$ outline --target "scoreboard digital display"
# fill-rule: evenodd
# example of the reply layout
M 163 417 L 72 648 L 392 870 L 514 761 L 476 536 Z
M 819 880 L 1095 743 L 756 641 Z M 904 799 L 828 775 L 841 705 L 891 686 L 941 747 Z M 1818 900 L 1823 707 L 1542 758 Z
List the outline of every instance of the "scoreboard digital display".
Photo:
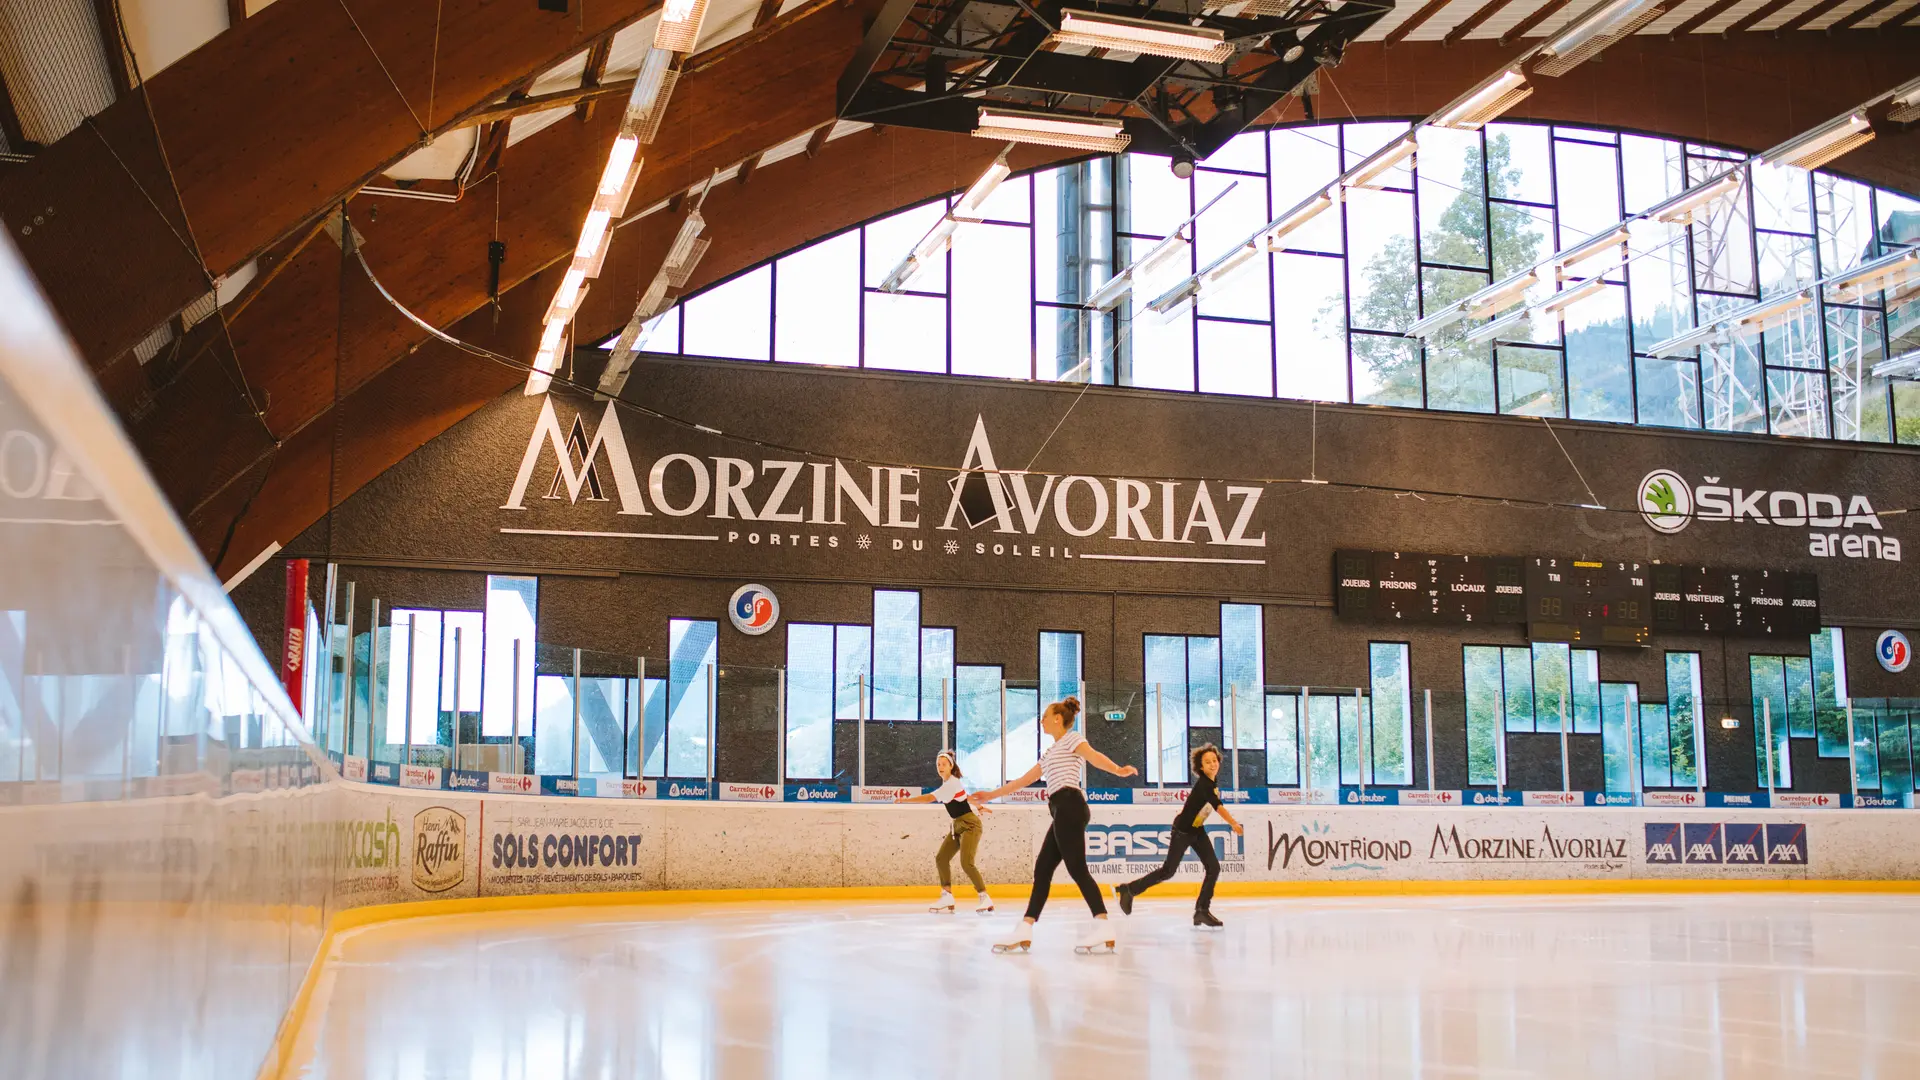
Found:
M 1810 635 L 1821 628 L 1817 576 L 1813 574 L 1773 570 L 1729 571 L 1735 626 L 1733 633 L 1743 636 L 1789 637 Z
M 1446 624 L 1517 623 L 1525 621 L 1523 572 L 1521 559 L 1405 552 L 1346 551 L 1335 552 L 1336 606 L 1339 615 L 1409 623 Z
M 1651 638 L 1653 613 L 1650 568 L 1646 563 L 1537 557 L 1527 560 L 1525 590 L 1530 640 L 1594 645 L 1642 646 Z
M 1645 647 L 1656 634 L 1795 637 L 1820 631 L 1819 583 L 1816 574 L 1779 570 L 1739 570 L 1691 565 L 1549 557 L 1520 558 L 1342 550 L 1335 552 L 1335 607 L 1341 617 L 1391 622 L 1447 625 L 1526 624 L 1529 639 L 1595 646 Z

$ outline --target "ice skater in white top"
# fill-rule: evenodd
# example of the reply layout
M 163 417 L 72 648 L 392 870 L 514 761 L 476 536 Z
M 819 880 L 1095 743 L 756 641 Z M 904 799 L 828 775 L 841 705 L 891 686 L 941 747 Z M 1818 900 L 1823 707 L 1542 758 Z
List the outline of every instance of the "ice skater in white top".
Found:
M 910 803 L 938 802 L 942 804 L 950 817 L 950 829 L 935 858 L 942 892 L 930 912 L 950 914 L 955 911 L 955 901 L 951 891 L 951 861 L 956 852 L 960 855 L 962 869 L 975 888 L 978 898 L 976 912 L 985 915 L 995 909 L 974 859 L 983 826 L 968 800 L 968 788 L 953 750 L 942 749 L 936 759 L 936 768 L 943 783 L 933 791 L 915 796 L 897 798 L 895 802 Z
M 1119 766 L 1104 754 L 1094 749 L 1075 728 L 1081 704 L 1072 696 L 1048 706 L 1041 719 L 1043 730 L 1054 739 L 1039 761 L 1023 775 L 993 790 L 973 793 L 970 801 L 979 805 L 1019 789 L 1044 776 L 1051 821 L 1048 834 L 1037 857 L 1030 901 L 1016 937 L 994 946 L 995 953 L 1030 949 L 1031 929 L 1047 902 L 1053 872 L 1064 862 L 1095 919 L 1091 935 L 1076 946 L 1076 953 L 1112 952 L 1115 943 L 1100 890 L 1092 878 L 1085 855 L 1085 829 L 1091 817 L 1083 791 L 1086 762 L 1117 776 L 1134 776 L 1138 771 L 1133 765 Z

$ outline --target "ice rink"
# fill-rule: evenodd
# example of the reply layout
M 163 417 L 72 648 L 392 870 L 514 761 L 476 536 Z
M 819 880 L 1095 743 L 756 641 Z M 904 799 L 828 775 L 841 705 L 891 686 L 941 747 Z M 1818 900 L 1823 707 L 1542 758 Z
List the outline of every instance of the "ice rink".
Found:
M 1030 954 L 992 955 L 989 945 L 1014 927 L 1021 902 L 1004 899 L 996 916 L 926 914 L 923 902 L 770 902 L 575 908 L 413 919 L 341 933 L 308 1014 L 289 1075 L 378 1080 L 428 1078 L 913 1078 L 1434 1077 L 1668 1078 L 1920 1076 L 1920 897 L 1904 895 L 1755 893 L 1337 899 L 1218 899 L 1224 931 L 1193 930 L 1190 898 L 1145 898 L 1121 925 L 1118 955 L 1080 958 L 1070 948 L 1087 922 L 1079 897 L 1058 887 Z

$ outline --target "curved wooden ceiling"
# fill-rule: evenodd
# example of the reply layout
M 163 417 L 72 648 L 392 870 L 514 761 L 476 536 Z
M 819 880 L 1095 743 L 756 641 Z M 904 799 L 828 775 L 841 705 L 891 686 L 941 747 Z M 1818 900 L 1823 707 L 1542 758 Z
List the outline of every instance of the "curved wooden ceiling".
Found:
M 531 356 L 549 297 L 618 123 L 618 109 L 582 110 L 499 152 L 497 168 L 450 203 L 398 198 L 359 190 L 432 133 L 453 130 L 565 59 L 600 45 L 657 6 L 652 0 L 597 0 L 558 20 L 529 1 L 446 0 L 429 117 L 422 115 L 433 25 L 406 5 L 354 25 L 336 0 L 279 0 L 149 81 L 27 163 L 0 172 L 0 210 L 170 498 L 223 575 L 307 529 L 353 491 L 489 400 L 524 383 L 524 372 L 457 350 L 403 318 L 342 248 L 338 208 L 344 203 L 358 250 L 402 305 L 456 337 L 511 356 Z M 681 221 L 678 195 L 723 171 L 703 208 L 713 243 L 689 290 L 828 232 L 970 183 L 999 147 L 966 137 L 888 127 L 823 138 L 833 127 L 834 85 L 879 0 L 815 0 L 797 5 L 766 0 L 752 31 L 690 60 L 631 205 L 655 210 L 618 230 L 604 271 L 577 319 L 577 339 L 589 341 L 623 326 Z M 1513 117 L 1636 129 L 1757 151 L 1920 74 L 1920 30 L 1900 25 L 1920 8 L 1903 0 L 1685 0 L 1642 33 L 1560 79 L 1545 79 Z M 1514 37 L 1553 26 L 1565 0 L 1433 0 L 1401 6 L 1323 78 L 1312 104 L 1322 118 L 1421 116 L 1435 109 L 1525 48 Z M 1920 192 L 1920 135 L 1909 124 L 1835 164 L 1838 170 L 1890 188 Z M 215 315 L 181 327 L 178 344 L 142 364 L 131 350 L 149 331 L 205 296 L 217 278 L 256 258 L 260 273 Z M 499 307 L 489 304 L 488 241 L 506 241 Z M 1020 170 L 1061 159 L 1032 147 L 1013 155 Z M 1303 118 L 1297 97 L 1263 118 L 1271 123 Z M 761 166 L 770 148 L 808 148 Z M 1823 27 L 1826 33 L 1719 32 Z

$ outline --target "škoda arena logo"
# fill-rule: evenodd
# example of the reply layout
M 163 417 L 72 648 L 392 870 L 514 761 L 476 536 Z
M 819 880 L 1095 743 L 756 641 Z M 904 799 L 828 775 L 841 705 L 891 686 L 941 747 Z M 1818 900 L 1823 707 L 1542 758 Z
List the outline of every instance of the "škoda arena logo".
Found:
M 1722 484 L 1720 476 L 1707 476 L 1696 486 L 1672 469 L 1657 469 L 1643 476 L 1636 490 L 1639 511 L 1649 527 L 1663 534 L 1679 533 L 1695 521 L 1743 523 L 1810 529 L 1808 554 L 1813 557 L 1875 558 L 1898 562 L 1903 559 L 1900 539 L 1886 535 L 1879 515 L 1866 495 L 1751 489 Z
M 1694 506 L 1691 488 L 1681 476 L 1672 470 L 1660 469 L 1649 473 L 1639 482 L 1640 506 L 1643 518 L 1656 531 L 1667 534 L 1678 533 L 1690 523 Z

